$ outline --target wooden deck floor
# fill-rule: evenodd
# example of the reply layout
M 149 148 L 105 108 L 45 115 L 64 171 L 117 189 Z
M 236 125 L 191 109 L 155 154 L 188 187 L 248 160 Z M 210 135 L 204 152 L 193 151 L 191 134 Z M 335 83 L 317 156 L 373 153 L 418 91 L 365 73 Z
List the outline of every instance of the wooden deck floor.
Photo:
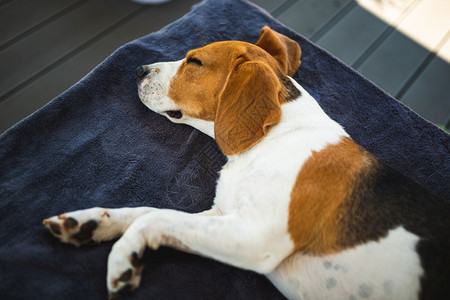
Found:
M 253 0 L 256 4 L 264 8 L 280 21 L 326 49 L 424 117 L 436 124 L 448 124 L 450 117 L 450 0 L 285 0 L 281 1 L 265 0 Z M 0 0 L 0 130 L 0 134 L 15 123 L 41 107 L 80 79 L 122 44 L 161 28 L 185 14 L 197 0 L 176 0 L 159 6 L 141 6 L 126 0 Z

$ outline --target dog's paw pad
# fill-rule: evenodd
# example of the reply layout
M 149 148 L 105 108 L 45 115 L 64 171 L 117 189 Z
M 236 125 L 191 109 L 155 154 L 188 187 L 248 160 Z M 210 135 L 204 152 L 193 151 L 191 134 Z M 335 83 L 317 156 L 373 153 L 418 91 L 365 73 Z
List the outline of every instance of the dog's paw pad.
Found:
M 108 295 L 108 299 L 111 300 L 117 299 L 119 296 L 128 294 L 129 293 L 133 291 L 136 287 L 134 287 L 130 284 L 127 284 L 122 287 L 116 292 L 109 292 Z
M 81 244 L 85 244 L 91 242 L 92 240 L 93 235 L 93 231 L 98 227 L 98 223 L 94 220 L 91 220 L 81 225 L 79 231 L 73 234 L 70 238 L 75 240 Z
M 51 233 L 56 236 L 58 236 L 62 235 L 61 227 L 58 224 L 47 222 L 47 220 L 44 220 L 43 224 L 49 228 Z
M 51 219 L 47 219 L 43 221 L 43 225 L 47 227 L 53 235 L 59 239 L 63 242 L 73 244 L 77 246 L 91 242 L 92 240 L 94 230 L 98 227 L 98 222 L 94 220 L 90 220 L 80 226 L 76 220 L 72 218 L 69 218 L 59 224 L 57 221 Z
M 118 296 L 128 292 L 132 291 L 137 288 L 140 282 L 140 278 L 142 271 L 143 267 L 140 259 L 137 253 L 133 252 L 129 257 L 124 259 L 125 260 L 120 259 L 113 264 L 115 266 L 107 271 L 118 275 L 114 277 L 110 277 L 109 282 L 109 299 L 114 299 Z M 123 271 L 118 271 L 121 269 L 126 269 Z
M 122 273 L 122 274 L 117 280 L 122 282 L 126 282 L 130 280 L 133 274 L 133 270 L 131 268 L 126 271 Z
M 130 257 L 130 261 L 133 267 L 137 269 L 142 267 L 142 262 L 137 253 L 135 252 L 133 252 Z
M 71 217 L 70 217 L 66 219 L 65 218 L 64 224 L 63 222 L 64 228 L 69 229 L 71 229 L 77 226 L 78 226 L 78 221 Z
M 79 211 L 60 215 L 44 220 L 43 225 L 49 229 L 52 234 L 63 242 L 72 244 L 78 246 L 89 243 L 93 241 L 100 241 L 100 238 L 96 236 L 96 231 L 101 223 L 109 219 L 109 215 L 107 211 L 103 210 L 99 211 L 96 208 L 91 210 Z

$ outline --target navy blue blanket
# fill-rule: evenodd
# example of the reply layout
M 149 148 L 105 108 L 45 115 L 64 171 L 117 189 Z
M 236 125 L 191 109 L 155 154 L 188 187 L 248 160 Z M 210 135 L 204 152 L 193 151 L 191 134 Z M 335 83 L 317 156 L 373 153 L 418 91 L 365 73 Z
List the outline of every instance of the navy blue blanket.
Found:
M 184 17 L 159 31 L 127 44 L 120 48 L 78 83 L 55 99 L 48 105 L 0 136 L 0 298 L 8 299 L 101 299 L 106 297 L 106 261 L 112 242 L 78 248 L 60 243 L 40 224 L 44 218 L 69 211 L 92 207 L 154 206 L 196 212 L 208 209 L 212 203 L 218 171 L 226 161 L 213 140 L 188 126 L 176 125 L 147 109 L 138 99 L 134 69 L 141 64 L 182 59 L 187 50 L 216 41 L 233 39 L 256 42 L 261 26 L 266 25 L 298 41 L 303 50 L 302 65 L 294 78 L 311 93 L 330 116 L 342 124 L 354 139 L 385 162 L 450 201 L 450 136 L 421 118 L 336 59 L 301 36 L 285 27 L 254 5 L 238 0 L 208 0 L 197 5 Z M 141 287 L 124 299 L 275 299 L 283 298 L 263 276 L 231 267 L 208 259 L 164 248 L 154 252 L 147 251 L 144 257 L 145 266 Z

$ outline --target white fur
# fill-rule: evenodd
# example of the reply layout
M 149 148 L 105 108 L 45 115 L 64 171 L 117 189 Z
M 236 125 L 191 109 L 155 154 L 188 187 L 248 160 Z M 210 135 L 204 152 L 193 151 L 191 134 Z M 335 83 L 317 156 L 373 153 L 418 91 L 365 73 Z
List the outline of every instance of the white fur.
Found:
M 173 110 L 179 110 L 179 107 L 169 98 L 167 96 L 169 89 L 170 81 L 176 73 L 183 60 L 178 60 L 180 61 L 161 63 L 157 63 L 145 66 L 150 73 L 138 84 L 138 93 L 143 103 L 150 109 L 167 117 L 175 123 L 180 123 L 189 125 L 214 138 L 214 127 L 213 122 L 195 118 L 192 118 L 185 115 L 180 119 L 170 118 L 165 112 Z
M 206 256 L 234 266 L 266 274 L 287 297 L 302 299 L 337 299 L 341 296 L 349 297 L 354 296 L 389 297 L 381 291 L 392 291 L 393 299 L 405 299 L 417 293 L 421 268 L 413 249 L 418 238 L 402 229 L 393 230 L 388 237 L 378 242 L 372 242 L 332 256 L 313 257 L 296 254 L 288 258 L 294 248 L 287 226 L 290 195 L 298 173 L 305 161 L 310 158 L 312 151 L 319 151 L 328 145 L 335 144 L 348 135 L 340 125 L 328 117 L 313 98 L 297 83 L 291 79 L 294 85 L 302 92 L 298 99 L 282 105 L 282 115 L 280 123 L 272 127 L 266 137 L 248 151 L 230 157 L 220 173 L 213 209 L 200 214 L 190 214 L 173 210 L 140 208 L 119 210 L 110 214 L 109 223 L 101 222 L 97 231 L 109 231 L 104 225 L 109 224 L 114 234 L 104 234 L 104 238 L 125 233 L 114 246 L 108 259 L 108 289 L 113 293 L 126 284 L 139 285 L 140 273 L 136 271 L 128 282 L 117 282 L 118 278 L 128 270 L 133 268 L 130 259 L 133 252 L 141 255 L 147 246 L 156 249 L 162 244 Z M 139 94 L 144 104 L 154 111 L 165 115 L 166 110 L 178 110 L 177 106 L 167 95 L 170 81 L 182 61 L 170 63 L 161 63 L 148 66 L 150 73 L 140 83 Z M 184 117 L 180 119 L 170 119 L 175 122 L 188 124 L 213 137 L 215 123 Z M 98 219 L 92 216 L 106 209 L 85 210 L 84 216 L 79 216 L 79 212 L 66 215 L 84 219 Z M 411 289 L 405 292 L 405 286 Z
M 417 299 L 420 285 L 419 280 L 423 273 L 420 263 L 420 258 L 415 250 L 418 240 L 417 236 L 407 231 L 402 226 L 390 231 L 388 235 L 377 242 L 373 241 L 336 254 L 319 257 L 304 255 L 298 253 L 291 256 L 285 261 L 272 273 L 267 277 L 290 299 L 379 299 L 410 300 Z
M 147 69 L 149 74 L 138 84 L 138 94 L 142 101 L 147 107 L 156 112 L 162 114 L 166 111 L 179 109 L 175 103 L 167 96 L 171 80 L 176 73 L 183 60 L 178 60 L 180 61 L 157 63 L 151 65 L 145 66 Z

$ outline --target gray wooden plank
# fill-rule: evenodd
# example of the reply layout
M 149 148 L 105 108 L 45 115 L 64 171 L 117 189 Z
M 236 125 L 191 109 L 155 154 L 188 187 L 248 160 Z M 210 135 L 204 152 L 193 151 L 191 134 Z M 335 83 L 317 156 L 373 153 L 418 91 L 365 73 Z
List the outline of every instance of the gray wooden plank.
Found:
M 130 1 L 116 0 L 105 1 L 97 0 L 93 0 L 86 3 L 68 14 L 63 18 L 59 19 L 29 36 L 27 38 L 0 52 L 0 78 L 3 78 L 0 82 L 0 101 L 3 101 L 10 92 L 72 50 L 73 48 L 94 37 L 100 32 L 106 29 L 123 18 L 128 14 L 140 7 Z
M 102 61 L 111 53 L 120 46 L 127 42 L 145 35 L 153 31 L 155 31 L 179 18 L 187 12 L 193 4 L 201 0 L 186 0 L 182 1 L 173 1 L 163 5 L 142 8 L 142 13 L 137 16 L 119 28 L 98 40 L 97 42 L 77 54 L 13 95 L 4 102 L 0 104 L 0 134 L 8 128 L 47 103 L 52 99 L 74 84 L 81 78 Z M 135 66 L 130 66 L 130 70 L 134 72 Z
M 301 0 L 277 17 L 278 20 L 299 33 L 307 37 L 311 37 L 321 26 L 334 16 L 337 12 L 348 4 L 352 2 L 351 0 Z
M 411 76 L 416 76 L 416 71 L 426 60 L 430 52 L 434 51 L 437 46 L 447 33 L 450 28 L 450 21 L 447 14 L 450 3 L 445 0 L 423 0 L 409 12 L 402 22 L 398 24 L 395 31 L 357 68 L 364 75 L 375 82 L 382 88 L 395 97 L 403 90 L 405 85 L 409 83 Z
M 316 43 L 326 49 L 341 59 L 346 63 L 351 65 L 356 61 L 360 54 L 366 50 L 370 45 L 388 26 L 387 24 L 359 6 L 356 6 L 330 30 L 321 37 Z
M 15 0 L 0 7 L 0 18 L 2 25 L 0 28 L 0 48 L 5 43 L 25 32 L 31 28 L 39 24 L 77 2 L 81 0 L 42 0 L 38 1 L 32 0 Z
M 353 8 L 346 14 L 316 41 L 318 44 L 325 48 L 348 64 L 352 65 L 356 68 L 360 66 L 372 52 L 377 48 L 380 43 L 394 31 L 396 26 L 403 21 L 410 11 L 414 9 L 420 0 L 404 0 L 400 2 L 386 2 L 376 3 L 371 0 L 358 0 L 358 6 L 351 7 Z
M 265 0 L 253 0 L 249 1 L 259 6 L 264 9 L 270 13 L 272 13 L 281 5 L 287 1 L 283 1 Z
M 450 38 L 438 53 L 438 54 L 418 77 L 414 83 L 400 99 L 404 103 L 423 117 L 436 124 L 445 124 L 446 121 L 450 120 L 450 88 L 449 84 L 450 74 Z M 446 56 L 440 54 L 446 52 Z
M 374 51 L 370 57 L 357 68 L 362 74 L 374 82 L 387 92 L 395 97 L 409 77 L 428 54 L 428 50 L 424 48 L 400 32 L 395 31 Z

